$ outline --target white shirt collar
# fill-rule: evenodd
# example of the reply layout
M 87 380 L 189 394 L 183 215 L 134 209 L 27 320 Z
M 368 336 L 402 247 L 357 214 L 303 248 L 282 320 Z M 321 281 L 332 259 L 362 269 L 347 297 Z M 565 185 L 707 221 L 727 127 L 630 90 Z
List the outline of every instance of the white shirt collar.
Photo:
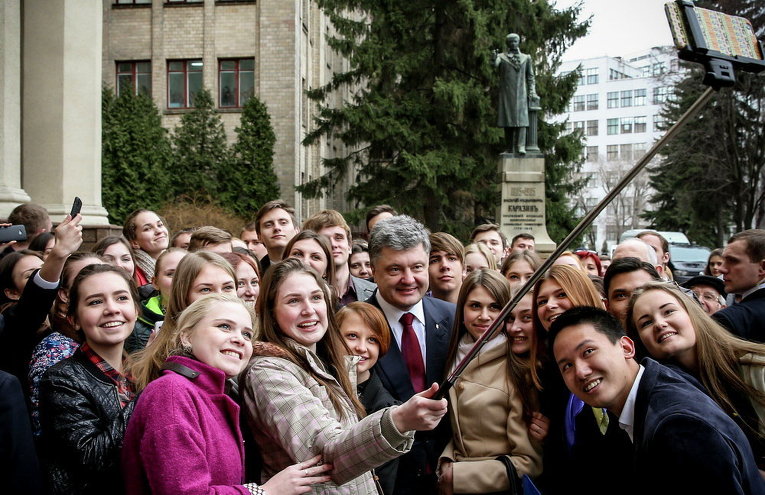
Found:
M 387 319 L 391 328 L 401 327 L 400 318 L 406 313 L 412 313 L 415 317 L 424 327 L 425 325 L 425 321 L 424 310 L 422 300 L 407 310 L 402 310 L 388 303 L 378 291 L 376 295 L 377 300 Z
M 741 300 L 745 299 L 747 297 L 756 291 L 760 289 L 765 288 L 765 282 L 761 282 L 756 285 L 750 289 L 740 294 L 741 296 Z
M 620 428 L 626 431 L 632 442 L 634 443 L 633 435 L 634 431 L 634 414 L 636 398 L 639 385 L 640 382 L 645 369 L 642 365 L 639 365 L 639 370 L 633 383 L 618 420 Z

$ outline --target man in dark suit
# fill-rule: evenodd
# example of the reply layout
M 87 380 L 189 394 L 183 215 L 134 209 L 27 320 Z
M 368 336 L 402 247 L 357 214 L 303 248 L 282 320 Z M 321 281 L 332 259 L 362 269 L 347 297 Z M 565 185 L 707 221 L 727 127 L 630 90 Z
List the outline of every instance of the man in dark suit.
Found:
M 765 494 L 765 483 L 759 472 L 750 446 L 745 435 L 727 414 L 696 385 L 680 374 L 648 358 L 639 364 L 634 360 L 635 344 L 626 336 L 615 318 L 603 310 L 589 307 L 577 307 L 563 313 L 552 325 L 548 336 L 555 360 L 567 386 L 574 394 L 590 406 L 604 407 L 618 417 L 619 425 L 629 436 L 634 446 L 634 472 L 631 480 L 624 480 L 631 493 L 673 494 L 690 493 Z M 589 491 L 612 490 L 616 488 L 591 485 Z M 596 475 L 587 484 L 598 483 Z M 597 460 L 593 458 L 593 466 L 597 469 Z
M 720 269 L 722 273 L 726 292 L 740 297 L 740 301 L 715 313 L 712 317 L 739 337 L 759 342 L 765 342 L 765 328 L 762 323 L 765 319 L 765 229 L 751 229 L 734 234 L 729 240 L 723 252 L 723 264 Z
M 396 400 L 403 402 L 435 382 L 440 382 L 444 376 L 448 347 L 455 311 L 455 304 L 424 296 L 428 288 L 428 267 L 430 248 L 429 234 L 424 226 L 411 217 L 400 215 L 382 220 L 375 225 L 370 237 L 370 259 L 378 288 L 368 302 L 381 309 L 387 319 L 392 335 L 390 350 L 377 363 L 375 369 L 384 386 Z M 421 495 L 436 492 L 436 467 L 438 458 L 450 435 L 448 421 L 444 421 L 432 432 L 417 432 L 413 449 L 400 460 L 395 490 L 396 495 L 414 494 Z

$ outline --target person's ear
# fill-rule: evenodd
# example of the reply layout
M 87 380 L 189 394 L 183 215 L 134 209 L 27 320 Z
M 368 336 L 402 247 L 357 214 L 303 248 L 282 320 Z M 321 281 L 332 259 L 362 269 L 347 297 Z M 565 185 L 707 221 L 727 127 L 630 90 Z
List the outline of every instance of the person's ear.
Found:
M 664 273 L 663 272 L 663 266 L 661 265 L 655 265 L 655 268 L 658 273 L 661 276 L 659 277 L 663 277 Z
M 140 247 L 137 241 L 130 241 L 131 248 L 135 250 L 140 249 Z
M 628 336 L 624 336 L 620 338 L 619 344 L 622 349 L 625 359 L 633 359 L 635 356 L 635 345 L 633 341 Z
M 10 288 L 6 288 L 5 290 L 4 288 L 4 295 L 9 299 L 14 301 L 18 301 L 20 298 L 20 294 L 18 290 Z
M 66 304 L 70 303 L 69 302 L 68 293 L 67 289 L 63 288 L 64 287 L 59 287 L 58 292 L 58 296 L 60 300 Z
M 761 281 L 765 276 L 765 259 L 764 259 L 759 262 L 758 276 Z

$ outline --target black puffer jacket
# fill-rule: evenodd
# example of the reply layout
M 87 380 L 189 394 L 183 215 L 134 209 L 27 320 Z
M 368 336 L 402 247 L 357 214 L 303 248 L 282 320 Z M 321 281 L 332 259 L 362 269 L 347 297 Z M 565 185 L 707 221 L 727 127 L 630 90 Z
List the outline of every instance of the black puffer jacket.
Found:
M 51 493 L 55 495 L 100 494 L 118 494 L 123 492 L 123 484 L 120 472 L 120 453 L 127 422 L 134 408 L 135 399 L 121 409 L 116 385 L 92 363 L 82 351 L 77 350 L 73 356 L 56 364 L 46 372 L 41 382 L 40 406 L 44 453 Z

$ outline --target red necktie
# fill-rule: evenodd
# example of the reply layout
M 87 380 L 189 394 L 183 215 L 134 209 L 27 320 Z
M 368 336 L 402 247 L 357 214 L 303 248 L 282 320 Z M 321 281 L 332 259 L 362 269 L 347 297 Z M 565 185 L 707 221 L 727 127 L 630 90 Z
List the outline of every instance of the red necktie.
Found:
M 403 327 L 402 340 L 402 354 L 408 368 L 409 374 L 415 393 L 420 392 L 425 389 L 425 370 L 419 342 L 416 335 L 412 324 L 415 316 L 411 313 L 405 313 L 400 320 Z

